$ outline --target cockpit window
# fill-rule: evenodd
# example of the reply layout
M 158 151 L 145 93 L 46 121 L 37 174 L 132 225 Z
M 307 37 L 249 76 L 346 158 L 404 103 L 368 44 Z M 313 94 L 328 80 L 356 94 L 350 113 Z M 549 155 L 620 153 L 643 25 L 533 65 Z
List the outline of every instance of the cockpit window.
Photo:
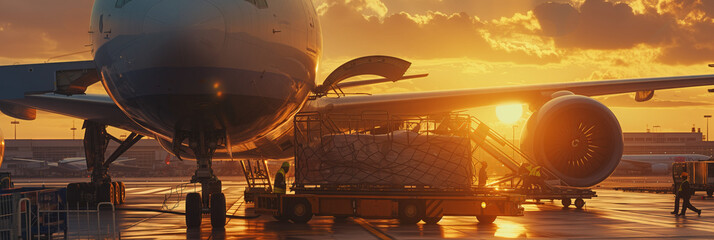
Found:
M 116 4 L 115 5 L 116 8 L 121 8 L 125 6 L 123 5 L 125 5 L 132 1 L 133 0 L 117 0 Z
M 246 1 L 251 3 L 260 9 L 264 9 L 268 8 L 267 0 L 246 0 Z

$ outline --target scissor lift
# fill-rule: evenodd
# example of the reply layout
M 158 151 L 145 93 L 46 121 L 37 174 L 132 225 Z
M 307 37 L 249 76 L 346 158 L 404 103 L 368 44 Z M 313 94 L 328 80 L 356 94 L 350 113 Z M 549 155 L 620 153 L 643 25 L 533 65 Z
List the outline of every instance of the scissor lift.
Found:
M 272 193 L 271 181 L 266 161 L 262 160 L 242 160 L 241 164 L 246 180 L 248 186 L 244 192 L 244 197 L 246 202 L 253 202 L 256 195 L 267 193 Z
M 575 199 L 575 206 L 580 210 L 585 204 L 584 199 L 590 199 L 597 196 L 595 192 L 587 188 L 578 188 L 566 186 L 556 176 L 546 169 L 541 167 L 541 171 L 544 178 L 550 180 L 541 182 L 541 189 L 524 189 L 523 184 L 523 180 L 519 175 L 520 162 L 516 160 L 516 156 L 535 167 L 541 165 L 532 159 L 517 147 L 475 117 L 471 117 L 471 132 L 470 137 L 474 144 L 473 152 L 479 148 L 500 162 L 513 172 L 487 185 L 492 186 L 505 186 L 512 189 L 526 196 L 526 199 L 531 199 L 537 202 L 541 200 L 560 200 L 564 207 L 568 207 L 572 204 L 571 199 Z M 513 152 L 512 155 L 505 152 Z

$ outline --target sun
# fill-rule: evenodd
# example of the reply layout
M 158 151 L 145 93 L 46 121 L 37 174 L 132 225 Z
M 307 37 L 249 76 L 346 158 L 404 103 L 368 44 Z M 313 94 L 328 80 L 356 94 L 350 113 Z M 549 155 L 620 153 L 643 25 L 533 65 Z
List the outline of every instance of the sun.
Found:
M 504 123 L 508 124 L 512 124 L 516 122 L 522 117 L 523 111 L 523 105 L 521 104 L 507 104 L 505 105 L 500 105 L 496 107 L 496 114 L 499 120 Z

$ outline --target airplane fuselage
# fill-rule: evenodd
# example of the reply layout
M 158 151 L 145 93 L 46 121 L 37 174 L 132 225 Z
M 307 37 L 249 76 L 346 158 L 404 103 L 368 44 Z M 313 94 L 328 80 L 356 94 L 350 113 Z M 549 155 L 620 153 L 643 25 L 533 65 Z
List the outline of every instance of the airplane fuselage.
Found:
M 315 10 L 310 0 L 289 1 L 241 0 L 174 0 L 170 1 L 152 0 L 96 0 L 94 6 L 90 26 L 95 60 L 106 91 L 127 116 L 160 139 L 171 141 L 177 134 L 201 131 L 217 131 L 225 134 L 226 144 L 236 151 L 255 149 L 255 142 L 278 139 L 290 130 L 292 118 L 306 102 L 308 95 L 315 85 L 315 75 L 322 48 L 320 28 Z

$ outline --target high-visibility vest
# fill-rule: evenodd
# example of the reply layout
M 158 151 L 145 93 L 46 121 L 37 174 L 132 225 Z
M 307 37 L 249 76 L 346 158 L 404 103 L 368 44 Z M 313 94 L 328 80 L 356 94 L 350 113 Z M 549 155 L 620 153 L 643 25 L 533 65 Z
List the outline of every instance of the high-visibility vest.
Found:
M 678 188 L 678 192 L 682 192 L 683 190 L 682 186 L 683 184 L 684 183 L 689 181 L 687 180 L 685 180 L 681 183 L 680 184 Z
M 541 175 L 540 170 L 540 166 L 536 166 L 532 168 L 531 168 L 529 172 L 529 175 L 532 176 L 540 177 Z
M 285 194 L 286 193 L 286 189 L 281 187 L 278 187 L 274 186 L 273 193 L 281 194 Z M 282 168 L 277 172 L 276 177 L 275 181 L 276 179 L 277 181 L 277 175 L 281 175 L 283 176 L 282 178 L 284 182 L 286 179 L 286 175 L 283 169 Z

